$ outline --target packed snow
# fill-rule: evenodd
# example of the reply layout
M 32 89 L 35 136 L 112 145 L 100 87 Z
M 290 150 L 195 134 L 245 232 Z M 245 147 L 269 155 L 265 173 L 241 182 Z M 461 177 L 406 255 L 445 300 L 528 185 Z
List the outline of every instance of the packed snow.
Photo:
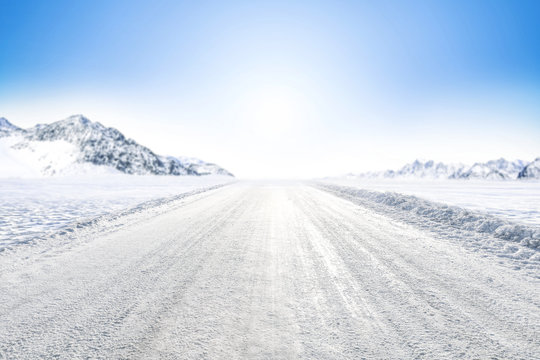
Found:
M 38 179 L 0 179 L 0 250 L 6 247 L 31 241 L 37 237 L 42 237 L 78 222 L 87 220 L 105 214 L 119 211 L 153 199 L 168 197 L 233 181 L 230 176 L 207 176 L 201 177 L 185 176 L 181 177 L 167 176 L 141 176 L 118 174 L 115 175 L 80 177 L 58 177 Z
M 516 242 L 469 230 L 429 221 L 430 204 L 418 215 L 417 200 L 395 196 L 394 200 L 374 191 L 372 199 L 346 192 L 317 188 L 300 183 L 240 182 L 162 202 L 118 215 L 113 221 L 97 222 L 55 238 L 0 253 L 0 358 L 198 359 L 535 359 L 540 353 L 539 259 L 496 254 L 492 250 L 505 244 L 522 251 L 537 251 Z M 466 246 L 479 241 L 483 246 Z

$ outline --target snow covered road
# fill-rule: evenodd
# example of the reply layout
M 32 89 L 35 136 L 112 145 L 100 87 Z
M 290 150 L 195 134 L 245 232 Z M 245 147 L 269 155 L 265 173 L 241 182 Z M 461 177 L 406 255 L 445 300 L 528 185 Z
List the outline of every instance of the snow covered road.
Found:
M 169 358 L 342 359 L 361 358 L 393 359 L 496 358 L 540 358 L 540 279 L 510 266 L 513 259 L 502 260 L 493 254 L 467 250 L 461 245 L 302 183 L 238 183 L 190 196 L 167 205 L 169 210 L 125 222 L 125 226 L 81 232 L 76 241 L 56 247 L 46 242 L 0 254 L 0 358 Z

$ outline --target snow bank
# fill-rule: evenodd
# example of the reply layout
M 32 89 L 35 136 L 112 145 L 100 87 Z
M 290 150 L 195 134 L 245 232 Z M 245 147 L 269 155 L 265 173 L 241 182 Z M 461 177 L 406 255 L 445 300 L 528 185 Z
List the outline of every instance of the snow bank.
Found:
M 391 192 L 382 192 L 372 191 L 350 187 L 319 183 L 317 186 L 336 195 L 377 211 L 393 215 L 407 222 L 430 228 L 444 228 L 491 236 L 498 239 L 516 243 L 531 249 L 538 250 L 540 243 L 540 227 L 518 224 L 490 215 L 479 212 L 475 212 L 455 206 L 451 206 L 422 199 L 415 196 L 407 195 Z M 515 252 L 517 250 L 508 248 L 508 250 Z
M 540 226 L 540 181 L 499 181 L 475 180 L 464 181 L 446 180 L 411 179 L 341 179 L 333 178 L 319 181 L 330 184 L 380 192 L 393 192 L 420 197 L 429 201 L 451 205 L 477 212 L 485 213 L 511 222 L 525 225 Z

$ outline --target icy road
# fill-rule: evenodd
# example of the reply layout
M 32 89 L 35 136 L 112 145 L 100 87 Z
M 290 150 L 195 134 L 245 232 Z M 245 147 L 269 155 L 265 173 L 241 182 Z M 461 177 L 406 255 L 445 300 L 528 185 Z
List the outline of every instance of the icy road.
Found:
M 315 187 L 291 183 L 238 183 L 168 202 L 157 211 L 147 210 L 117 218 L 106 226 L 98 224 L 55 238 L 0 252 L 0 358 L 15 359 L 55 358 L 222 359 L 358 359 L 424 359 L 467 358 L 532 359 L 540 357 L 540 278 L 517 267 L 513 259 L 464 248 L 460 242 L 389 217 Z

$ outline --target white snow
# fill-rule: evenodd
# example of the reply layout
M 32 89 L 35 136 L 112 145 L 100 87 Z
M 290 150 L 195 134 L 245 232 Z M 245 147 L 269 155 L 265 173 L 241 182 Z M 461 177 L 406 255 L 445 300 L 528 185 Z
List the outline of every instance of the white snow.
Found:
M 540 268 L 540 225 L 528 225 L 512 222 L 499 217 L 476 211 L 472 211 L 459 207 L 431 201 L 408 195 L 391 192 L 373 191 L 352 187 L 327 183 L 317 183 L 318 187 L 333 194 L 351 201 L 366 208 L 394 219 L 436 234 L 440 237 L 457 241 L 464 246 L 475 250 L 494 254 L 500 257 L 512 258 L 521 262 L 520 267 L 524 267 L 537 276 Z
M 0 173 L 3 178 L 36 178 L 54 175 L 68 176 L 72 175 L 99 174 L 120 174 L 120 172 L 111 167 L 99 166 L 88 163 L 77 163 L 78 149 L 75 145 L 63 140 L 51 141 L 22 141 L 22 136 L 17 135 L 0 138 L 0 155 L 2 159 L 0 166 Z
M 519 223 L 535 225 L 540 225 L 540 181 L 501 181 L 497 182 L 476 180 L 463 181 L 418 179 L 349 179 L 336 178 L 323 180 L 323 182 L 363 189 L 383 192 L 388 191 L 417 196 L 428 200 L 457 206 L 476 211 L 480 211 Z
M 207 176 L 203 177 L 185 176 L 141 176 L 120 174 L 118 173 L 105 176 L 70 177 L 59 177 L 36 179 L 0 179 L 0 249 L 35 239 L 59 230 L 76 222 L 84 221 L 101 215 L 122 210 L 153 199 L 168 197 L 233 181 L 233 178 L 224 176 Z
M 540 296 L 539 259 L 495 256 L 489 247 L 506 244 L 521 250 L 536 251 L 514 242 L 449 226 L 423 227 L 420 222 L 406 223 L 424 216 L 396 205 L 418 205 L 397 195 L 394 203 L 376 203 L 377 196 L 384 200 L 385 194 L 374 192 L 373 207 L 362 198 L 345 199 L 305 184 L 276 182 L 262 183 L 238 183 L 164 202 L 121 215 L 114 220 L 73 229 L 64 236 L 0 252 L 0 358 L 15 359 L 66 358 L 129 359 L 536 359 L 540 353 Z M 484 240 L 482 246 L 467 247 L 473 237 Z M 384 207 L 396 209 L 384 213 Z

